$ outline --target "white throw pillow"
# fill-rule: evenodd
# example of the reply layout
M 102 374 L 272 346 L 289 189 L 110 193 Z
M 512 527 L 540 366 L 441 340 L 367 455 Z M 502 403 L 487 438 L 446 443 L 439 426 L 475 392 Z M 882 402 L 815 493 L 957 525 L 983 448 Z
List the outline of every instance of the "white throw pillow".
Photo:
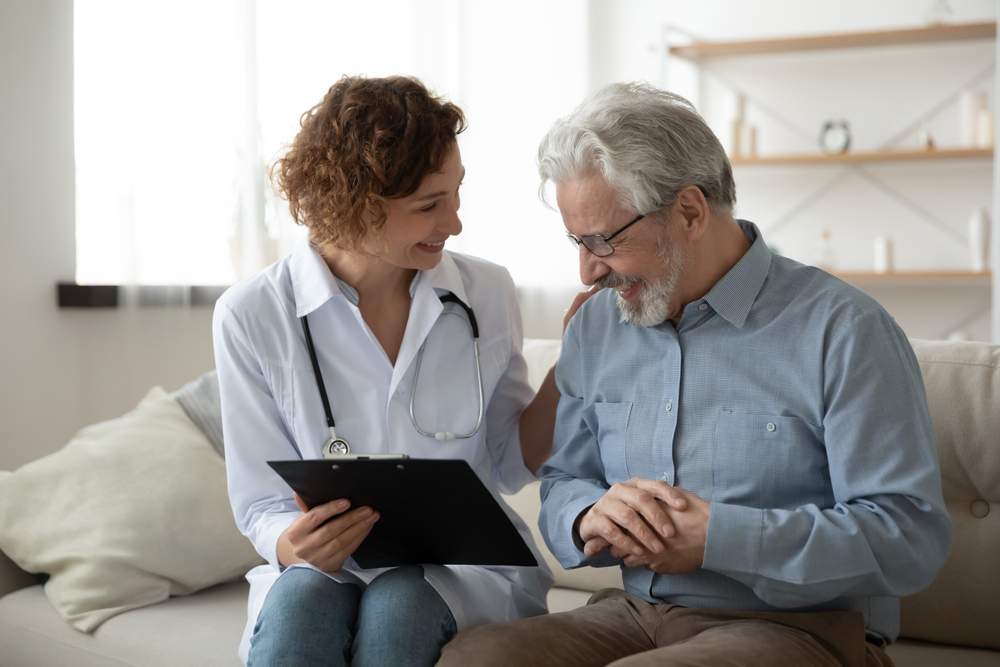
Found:
M 50 575 L 44 592 L 61 615 L 76 629 L 88 633 L 115 614 L 165 600 L 171 595 L 185 595 L 242 575 L 263 561 L 235 525 L 227 493 L 225 463 L 176 401 L 155 386 L 133 411 L 121 418 L 84 428 L 60 451 L 23 466 L 15 472 L 0 472 L 0 549 L 25 571 Z

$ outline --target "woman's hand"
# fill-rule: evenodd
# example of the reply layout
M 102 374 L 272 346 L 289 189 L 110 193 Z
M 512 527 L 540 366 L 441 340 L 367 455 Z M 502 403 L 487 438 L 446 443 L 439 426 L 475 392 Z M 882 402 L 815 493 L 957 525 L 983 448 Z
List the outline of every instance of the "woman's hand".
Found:
M 277 552 L 279 561 L 283 566 L 307 562 L 323 572 L 334 572 L 340 570 L 344 563 L 367 536 L 380 515 L 368 506 L 348 511 L 350 503 L 347 499 L 337 500 L 309 509 L 299 496 L 295 494 L 296 503 L 303 513 L 279 536 Z
M 598 292 L 601 288 L 594 284 L 589 290 L 579 292 L 572 302 L 569 308 L 565 311 L 563 323 L 563 335 L 564 335 L 569 322 L 573 316 L 586 300 Z

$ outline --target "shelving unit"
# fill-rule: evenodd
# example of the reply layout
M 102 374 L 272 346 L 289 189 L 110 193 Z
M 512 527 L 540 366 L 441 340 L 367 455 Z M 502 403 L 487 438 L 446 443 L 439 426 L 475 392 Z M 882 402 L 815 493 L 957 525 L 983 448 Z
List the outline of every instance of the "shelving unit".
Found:
M 671 55 L 693 60 L 704 60 L 712 58 L 794 52 L 937 43 L 941 42 L 995 39 L 997 32 L 996 22 L 953 25 L 939 25 L 922 28 L 835 34 L 763 40 L 716 42 L 696 42 L 685 45 L 671 46 L 669 50 Z
M 836 276 L 847 282 L 859 287 L 903 285 L 912 286 L 927 286 L 972 287 L 989 288 L 992 281 L 992 273 L 988 271 L 981 272 L 961 271 L 908 271 L 900 272 L 876 273 L 872 272 L 834 272 Z
M 927 27 L 742 41 L 696 42 L 685 44 L 666 43 L 667 58 L 674 57 L 688 60 L 701 70 L 714 68 L 712 60 L 749 56 L 825 51 L 993 40 L 997 39 L 997 22 L 952 25 L 936 25 Z M 862 170 L 866 164 L 922 161 L 993 160 L 993 255 L 1000 260 L 1000 166 L 1000 154 L 996 155 L 993 148 L 975 148 L 944 146 L 928 150 L 896 150 L 849 151 L 835 156 L 820 153 L 782 154 L 730 157 L 734 167 L 755 168 L 773 166 L 812 166 L 835 165 Z M 975 273 L 968 271 L 908 271 L 882 274 L 867 272 L 837 272 L 839 277 L 861 288 L 904 287 L 925 287 L 967 289 L 991 294 L 993 340 L 1000 343 L 1000 272 L 995 276 L 989 272 Z M 790 209 L 796 216 L 820 195 L 812 195 Z M 1000 89 L 1000 65 L 991 82 L 995 90 Z M 872 173 L 866 173 L 866 179 L 888 191 Z M 1000 64 L 1000 54 L 995 51 L 994 62 Z M 898 136 L 885 143 L 890 147 Z M 909 210 L 914 211 L 920 208 L 913 204 Z M 995 102 L 1000 107 L 1000 94 Z
M 876 151 L 868 152 L 848 152 L 841 154 L 800 154 L 757 156 L 749 157 L 733 156 L 729 159 L 734 166 L 775 165 L 797 165 L 862 163 L 925 160 L 942 160 L 980 158 L 993 158 L 994 152 L 993 148 L 950 148 L 948 149 Z

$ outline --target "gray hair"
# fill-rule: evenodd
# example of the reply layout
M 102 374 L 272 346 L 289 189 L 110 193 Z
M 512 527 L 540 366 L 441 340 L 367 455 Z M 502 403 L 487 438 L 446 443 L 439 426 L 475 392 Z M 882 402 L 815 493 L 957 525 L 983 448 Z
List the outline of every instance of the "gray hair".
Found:
M 549 179 L 557 185 L 580 176 L 598 171 L 617 194 L 621 205 L 637 214 L 646 214 L 673 204 L 684 187 L 697 186 L 704 194 L 714 213 L 731 218 L 736 199 L 731 165 L 720 142 L 690 102 L 682 97 L 643 82 L 609 84 L 587 97 L 570 115 L 555 122 L 539 145 L 538 166 L 541 181 L 539 195 L 546 204 L 545 187 Z

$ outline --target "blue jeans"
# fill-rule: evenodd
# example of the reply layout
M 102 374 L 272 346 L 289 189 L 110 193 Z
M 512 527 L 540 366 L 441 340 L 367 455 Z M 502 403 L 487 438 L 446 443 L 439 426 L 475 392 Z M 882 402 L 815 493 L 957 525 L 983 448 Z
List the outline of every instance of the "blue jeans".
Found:
M 314 570 L 294 567 L 280 576 L 267 594 L 255 626 L 248 658 L 248 667 L 378 666 L 405 667 L 430 667 L 438 660 L 441 648 L 457 631 L 456 622 L 446 603 L 426 580 L 421 566 L 415 565 L 389 570 L 374 579 L 364 591 L 354 584 L 339 583 Z

